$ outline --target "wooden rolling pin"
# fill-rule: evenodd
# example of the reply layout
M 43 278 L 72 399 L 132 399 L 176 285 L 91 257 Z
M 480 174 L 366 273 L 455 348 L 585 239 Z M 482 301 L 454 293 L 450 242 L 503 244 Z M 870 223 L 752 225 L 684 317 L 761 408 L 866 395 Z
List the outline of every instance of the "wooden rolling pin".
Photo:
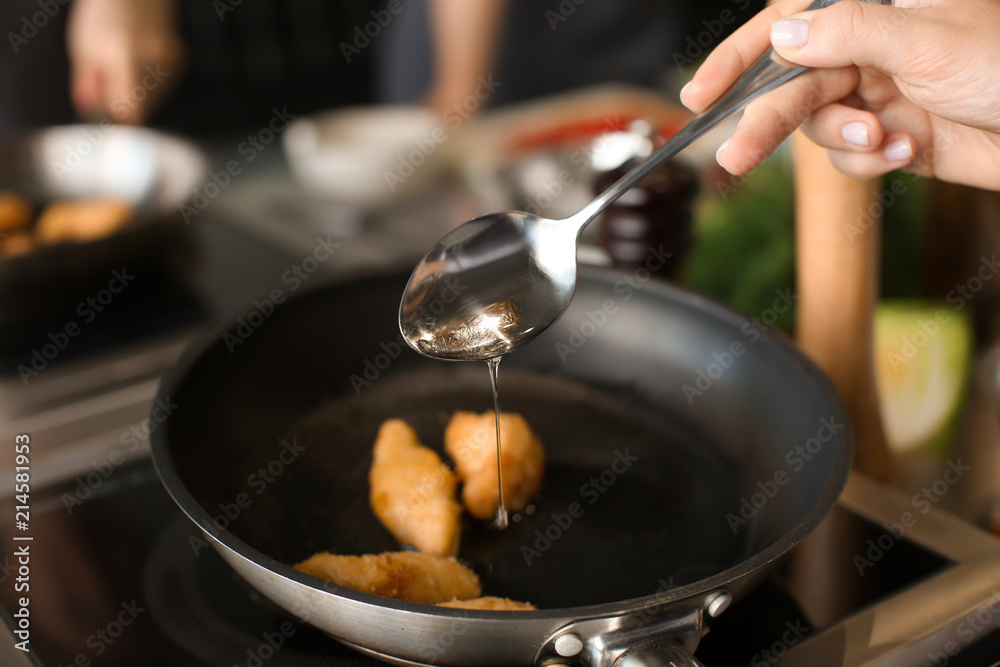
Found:
M 855 440 L 854 468 L 885 482 L 891 478 L 892 461 L 882 425 L 877 398 L 874 361 L 874 315 L 879 289 L 879 256 L 881 229 L 880 209 L 873 205 L 881 180 L 862 182 L 848 178 L 831 165 L 824 150 L 797 132 L 794 138 L 797 279 L 799 296 L 796 328 L 798 344 L 830 377 L 845 402 L 853 423 Z
M 846 404 L 854 430 L 854 468 L 885 482 L 891 477 L 892 461 L 882 426 L 876 391 L 874 361 L 874 312 L 879 289 L 878 271 L 882 216 L 871 216 L 880 181 L 860 182 L 844 176 L 831 165 L 825 151 L 797 132 L 793 138 L 794 153 L 798 300 L 796 331 L 799 347 L 827 373 Z M 790 569 L 791 589 L 813 627 L 828 625 L 863 602 L 864 586 L 860 579 L 855 586 L 843 586 L 838 576 L 864 539 L 848 516 L 834 513 L 797 547 Z

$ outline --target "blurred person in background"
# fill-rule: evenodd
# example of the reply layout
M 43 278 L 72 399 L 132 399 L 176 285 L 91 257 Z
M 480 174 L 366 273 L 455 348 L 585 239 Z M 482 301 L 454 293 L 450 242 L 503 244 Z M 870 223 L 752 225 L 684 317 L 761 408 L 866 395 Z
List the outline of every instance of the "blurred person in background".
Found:
M 85 120 L 151 124 L 200 136 L 260 125 L 276 106 L 296 115 L 338 106 L 375 103 L 424 103 L 441 110 L 472 93 L 483 75 L 501 83 L 487 101 L 492 107 L 602 82 L 622 82 L 662 90 L 667 80 L 695 61 L 764 4 L 750 0 L 663 3 L 650 0 L 476 0 L 389 0 L 354 2 L 306 0 L 6 0 L 0 10 L 0 22 L 10 47 L 0 58 L 0 83 L 9 93 L 0 108 L 0 130 Z
M 377 94 L 384 102 L 403 103 L 421 100 L 434 108 L 445 109 L 473 93 L 481 77 L 499 82 L 490 98 L 491 104 L 500 105 L 605 82 L 626 83 L 662 91 L 678 81 L 686 65 L 691 65 L 741 23 L 750 18 L 764 3 L 750 0 L 711 0 L 707 2 L 652 2 L 648 0 L 569 0 L 542 2 L 535 0 L 430 0 L 412 3 L 385 28 L 390 38 L 380 43 L 376 59 Z
M 139 124 L 146 120 L 150 112 L 165 96 L 173 84 L 183 57 L 182 43 L 177 33 L 174 0 L 43 0 L 29 2 L 6 0 L 0 10 L 0 23 L 5 29 L 6 52 L 0 59 L 0 78 L 5 90 L 5 102 L 0 105 L 0 127 L 6 129 L 62 123 L 71 120 L 74 114 L 86 119 L 112 118 L 116 123 Z
M 791 131 L 790 115 L 808 94 L 815 102 L 803 128 L 813 140 L 830 149 L 835 164 L 849 174 L 865 178 L 907 165 L 922 174 L 987 187 L 998 187 L 994 51 L 997 4 L 972 0 L 910 0 L 905 8 L 844 3 L 810 14 L 797 13 L 803 2 L 781 1 L 752 18 L 762 4 L 748 0 L 667 3 L 648 0 L 390 0 L 352 3 L 305 0 L 6 0 L 0 7 L 0 20 L 8 46 L 0 57 L 0 131 L 69 122 L 75 119 L 154 124 L 202 135 L 260 123 L 279 107 L 296 114 L 349 104 L 421 102 L 443 111 L 474 92 L 484 76 L 496 83 L 487 103 L 495 106 L 602 82 L 625 82 L 657 89 L 715 49 L 686 90 L 684 102 L 701 112 L 772 41 L 781 54 L 796 62 L 823 68 L 751 105 L 731 143 L 720 150 L 720 161 L 735 173 L 745 173 L 760 160 L 747 157 L 777 142 Z M 933 151 L 934 140 L 946 130 L 957 133 L 952 151 Z M 173 88 L 177 92 L 151 117 Z M 735 27 L 746 23 L 735 35 L 722 42 Z
M 70 8 L 67 45 L 70 67 L 70 94 L 73 105 L 78 114 L 85 118 L 111 114 L 119 123 L 142 124 L 175 83 L 183 61 L 184 47 L 177 30 L 175 0 L 74 0 Z

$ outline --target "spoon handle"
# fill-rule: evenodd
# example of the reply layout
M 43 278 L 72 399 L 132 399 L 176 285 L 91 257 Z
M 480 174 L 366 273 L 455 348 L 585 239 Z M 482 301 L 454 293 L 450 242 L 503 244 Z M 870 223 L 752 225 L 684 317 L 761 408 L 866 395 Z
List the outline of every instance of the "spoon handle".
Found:
M 567 221 L 577 224 L 577 234 L 609 205 L 662 164 L 744 107 L 755 98 L 788 82 L 811 68 L 785 65 L 772 49 L 758 59 L 711 109 L 696 117 L 664 144 Z M 815 10 L 835 4 L 838 0 L 814 0 L 806 10 Z M 876 4 L 890 5 L 892 0 L 864 0 Z

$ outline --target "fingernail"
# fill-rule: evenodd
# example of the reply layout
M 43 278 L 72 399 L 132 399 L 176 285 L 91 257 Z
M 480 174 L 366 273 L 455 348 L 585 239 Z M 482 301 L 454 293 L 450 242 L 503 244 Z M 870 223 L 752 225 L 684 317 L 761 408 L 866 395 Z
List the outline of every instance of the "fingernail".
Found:
M 913 156 L 913 152 L 909 142 L 906 140 L 899 140 L 889 144 L 884 150 L 883 154 L 888 161 L 909 161 Z
M 728 146 L 730 144 L 731 138 L 723 142 L 717 150 L 716 155 L 716 161 L 719 162 L 719 156 Z
M 861 147 L 865 147 L 869 146 L 868 124 L 861 122 L 851 122 L 844 125 L 841 132 L 843 140 L 849 144 Z
M 806 45 L 809 40 L 809 22 L 799 19 L 783 19 L 773 23 L 771 27 L 771 42 L 774 46 L 793 47 L 801 47 Z
M 684 100 L 686 92 L 689 88 L 692 82 L 688 82 L 681 88 L 679 96 L 680 101 L 684 104 Z

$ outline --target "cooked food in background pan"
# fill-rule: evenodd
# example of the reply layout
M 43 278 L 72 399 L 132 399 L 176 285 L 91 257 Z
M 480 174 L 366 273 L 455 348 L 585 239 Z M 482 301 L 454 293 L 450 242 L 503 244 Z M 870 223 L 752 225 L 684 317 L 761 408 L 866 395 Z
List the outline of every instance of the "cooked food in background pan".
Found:
M 24 231 L 17 231 L 9 234 L 4 238 L 0 239 L 0 256 L 8 257 L 12 257 L 29 253 L 35 248 L 36 244 L 32 236 Z
M 36 224 L 35 235 L 41 243 L 49 244 L 63 242 L 84 242 L 107 236 L 124 227 L 134 213 L 132 207 L 123 201 L 115 199 L 90 199 L 84 200 L 52 202 L 42 211 Z
M 452 471 L 433 450 L 420 444 L 416 433 L 405 421 L 390 418 L 381 425 L 374 446 L 372 467 L 369 472 L 370 502 L 375 514 L 386 528 L 403 544 L 413 546 L 422 552 L 439 556 L 454 556 L 458 553 L 460 530 L 461 506 L 455 498 L 457 479 Z
M 462 502 L 472 516 L 482 520 L 492 519 L 499 509 L 499 491 L 497 461 L 495 416 L 492 411 L 479 414 L 460 411 L 455 413 L 445 429 L 445 449 L 456 463 L 458 476 L 463 481 Z M 504 498 L 507 509 L 520 512 L 539 490 L 544 474 L 545 453 L 542 444 L 521 415 L 513 413 L 501 413 L 500 418 Z
M 55 201 L 43 207 L 35 220 L 34 205 L 16 192 L 0 190 L 0 236 L 0 257 L 12 257 L 29 253 L 40 246 L 71 242 L 87 242 L 110 235 L 124 227 L 133 216 L 134 208 L 123 200 L 112 198 L 101 198 Z
M 406 601 L 429 604 L 477 598 L 481 595 L 480 579 L 472 570 L 458 562 L 454 557 L 445 557 L 417 552 L 390 552 L 357 556 L 339 555 L 322 552 L 294 566 L 298 570 L 336 584 L 359 591 Z
M 22 229 L 30 223 L 33 211 L 32 204 L 19 195 L 10 191 L 0 191 L 0 233 L 11 233 Z

